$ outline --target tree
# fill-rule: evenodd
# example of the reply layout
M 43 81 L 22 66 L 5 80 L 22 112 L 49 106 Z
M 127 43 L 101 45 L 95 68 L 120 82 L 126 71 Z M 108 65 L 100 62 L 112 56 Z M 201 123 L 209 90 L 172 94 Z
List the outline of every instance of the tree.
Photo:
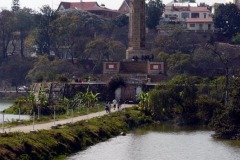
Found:
M 16 29 L 19 33 L 20 47 L 20 53 L 21 57 L 24 57 L 25 43 L 25 41 L 27 37 L 33 28 L 35 24 L 34 22 L 34 18 L 32 14 L 34 13 L 33 10 L 26 8 L 22 8 L 24 9 L 19 9 L 18 12 L 15 13 L 16 19 Z
M 120 60 L 124 58 L 125 50 L 126 49 L 124 45 L 121 42 L 107 39 L 105 38 L 98 38 L 92 41 L 87 44 L 84 52 L 86 56 L 86 59 L 92 60 L 95 62 L 95 66 L 92 71 L 93 73 L 95 69 L 95 68 L 101 65 L 102 61 L 106 60 L 107 61 L 116 60 Z
M 191 61 L 192 59 L 191 55 L 187 54 L 179 53 L 175 54 L 170 55 L 170 56 L 167 60 L 167 66 L 169 70 L 169 73 L 178 74 L 187 73 L 191 73 L 192 67 Z
M 167 28 L 171 31 L 166 35 L 167 34 L 159 34 L 155 40 L 154 46 L 156 51 L 160 52 L 164 52 L 172 54 L 177 53 L 185 53 L 190 54 L 194 53 L 195 49 L 199 47 L 202 43 L 204 46 L 206 39 L 206 38 L 199 36 L 199 33 L 193 33 L 185 32 L 185 30 L 184 26 L 173 24 L 175 25 L 169 24 L 165 24 L 164 23 L 163 28 Z
M 76 56 L 75 51 L 74 49 L 76 45 L 79 45 L 78 42 L 80 36 L 79 25 L 81 25 L 81 23 L 79 23 L 79 18 L 76 16 L 66 17 L 68 16 L 61 16 L 51 23 L 51 35 L 55 36 L 55 44 L 52 44 L 55 46 L 55 50 L 57 54 L 58 57 L 63 57 L 57 53 L 61 50 L 63 52 L 70 55 L 72 60 L 72 63 L 74 63 L 73 61 Z
M 31 110 L 33 114 L 37 109 L 36 108 L 36 98 L 33 92 L 30 92 L 27 98 L 27 99 L 30 104 L 32 108 L 32 110 Z M 31 114 L 31 113 L 30 112 L 30 114 Z
M 149 0 L 149 1 L 146 6 L 146 11 L 147 15 L 146 24 L 149 29 L 156 29 L 156 27 L 159 23 L 160 18 L 164 10 L 165 6 L 162 2 L 162 0 Z
M 236 51 L 235 47 L 225 43 L 218 43 L 213 41 L 208 42 L 205 47 L 214 55 L 218 57 L 221 64 L 225 72 L 225 91 L 224 102 L 225 108 L 228 104 L 229 100 L 229 80 L 231 73 L 238 63 L 240 56 L 239 58 L 239 54 L 237 54 L 237 49 Z
M 118 27 L 122 27 L 130 25 L 129 24 L 129 17 L 124 14 L 121 15 L 117 17 L 113 20 L 113 24 L 117 26 Z
M 198 109 L 197 115 L 201 121 L 205 124 L 209 124 L 213 119 L 214 118 L 214 114 L 216 114 L 216 111 L 220 109 L 222 106 L 222 104 L 218 101 L 217 100 L 210 97 L 206 95 L 201 95 L 199 96 L 198 96 L 196 101 L 196 105 Z
M 194 69 L 193 72 L 200 76 L 209 77 L 213 75 L 214 74 L 216 74 L 216 70 L 217 68 L 221 68 L 221 64 L 219 64 L 219 61 L 216 55 L 211 54 L 211 52 L 210 51 L 203 48 L 199 48 L 195 50 L 193 55 L 192 58 L 192 65 Z
M 12 0 L 12 10 L 13 12 L 17 12 L 20 8 L 19 0 Z
M 36 39 L 36 44 L 38 48 L 38 50 L 37 50 L 39 54 L 46 54 L 50 55 L 51 47 L 52 43 L 51 38 L 52 38 L 50 32 L 50 23 L 55 20 L 57 16 L 55 11 L 49 6 L 47 5 L 45 5 L 40 9 L 41 13 L 36 17 L 37 21 L 39 21 L 39 26 L 38 24 L 36 32 L 37 31 Z
M 87 44 L 92 40 L 101 35 L 107 33 L 108 26 L 109 22 L 104 19 L 88 12 L 79 10 L 65 10 L 67 11 L 58 12 L 58 17 L 52 22 L 51 23 L 51 32 L 50 30 L 52 41 L 52 47 L 55 52 L 58 56 L 62 58 L 63 56 L 59 54 L 58 53 L 71 55 L 72 61 L 74 57 L 75 58 L 81 59 L 83 58 L 83 54 L 86 44 Z
M 0 58 L 5 59 L 8 57 L 8 48 L 10 43 L 12 39 L 13 33 L 15 30 L 16 23 L 15 18 L 13 13 L 7 10 L 3 10 L 0 14 L 0 50 L 1 48 L 0 53 L 2 56 Z
M 222 4 L 217 7 L 219 8 L 217 8 L 213 18 L 214 19 L 214 23 L 215 27 L 219 29 L 219 33 L 231 39 L 234 36 L 239 32 L 240 32 L 240 20 L 239 22 L 240 16 L 240 11 L 236 5 L 231 3 L 229 4 Z
M 86 92 L 85 93 L 81 92 L 78 92 L 74 97 L 72 101 L 72 107 L 75 108 L 80 105 L 82 104 L 86 107 L 91 108 L 89 107 L 94 107 L 96 103 L 98 100 L 99 93 L 94 94 L 93 92 L 89 90 L 89 87 L 88 87 Z
M 151 109 L 149 107 L 150 96 L 148 92 L 146 93 L 143 92 L 139 94 L 137 98 L 139 99 L 139 105 L 138 105 L 142 111 L 147 112 L 151 112 Z
M 213 122 L 213 124 L 215 132 L 215 136 L 219 138 L 236 139 L 240 140 L 240 105 L 239 101 L 240 95 L 240 79 L 235 77 L 234 82 L 232 85 L 231 99 L 232 99 L 228 105 L 228 106 L 222 108 L 218 113 L 216 117 Z

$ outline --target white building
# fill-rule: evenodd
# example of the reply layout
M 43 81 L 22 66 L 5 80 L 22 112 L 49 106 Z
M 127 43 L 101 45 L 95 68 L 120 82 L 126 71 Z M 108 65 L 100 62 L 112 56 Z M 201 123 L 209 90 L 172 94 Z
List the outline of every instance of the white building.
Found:
M 187 2 L 181 3 L 172 2 L 168 4 L 167 3 L 163 16 L 163 21 L 169 23 L 177 23 L 184 24 L 187 28 L 187 30 L 200 31 L 205 31 L 209 30 L 213 31 L 214 29 L 213 20 L 211 16 L 211 12 L 209 8 L 207 7 L 201 7 L 197 6 L 197 3 L 191 3 Z
M 188 18 L 210 18 L 211 13 L 209 9 L 206 7 L 201 7 L 181 6 L 172 6 L 171 9 L 165 9 L 165 11 L 163 15 L 164 20 L 167 21 L 184 22 Z
M 187 18 L 186 21 L 187 29 L 191 31 L 214 31 L 214 26 L 212 18 Z

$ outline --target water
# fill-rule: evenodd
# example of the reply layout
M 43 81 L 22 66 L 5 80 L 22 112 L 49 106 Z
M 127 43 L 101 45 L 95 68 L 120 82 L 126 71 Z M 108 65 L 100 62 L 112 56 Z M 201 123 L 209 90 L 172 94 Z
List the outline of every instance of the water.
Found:
M 76 154 L 68 158 L 68 160 L 113 160 L 111 159 L 118 160 L 240 160 L 240 142 L 238 141 L 216 140 L 211 137 L 212 132 L 205 129 L 188 128 L 175 127 L 166 125 L 159 125 L 157 126 L 150 126 L 138 129 L 129 134 L 125 136 L 120 136 L 111 139 L 105 142 L 100 143 Z
M 19 120 L 19 115 L 9 114 L 4 114 L 4 122 L 9 122 L 15 120 Z M 13 101 L 0 101 L 0 112 L 3 111 L 3 110 L 8 108 L 13 105 Z M 30 119 L 30 116 L 26 115 L 20 115 L 20 119 L 22 120 L 26 120 Z M 0 114 L 0 122 L 1 124 L 3 119 L 3 115 L 1 112 Z

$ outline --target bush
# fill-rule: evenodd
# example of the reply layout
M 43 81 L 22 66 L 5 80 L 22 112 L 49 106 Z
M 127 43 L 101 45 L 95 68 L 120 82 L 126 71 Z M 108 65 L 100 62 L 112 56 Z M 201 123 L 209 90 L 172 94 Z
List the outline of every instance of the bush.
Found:
M 200 97 L 199 95 L 196 101 L 196 105 L 198 109 L 197 115 L 201 122 L 205 124 L 208 124 L 213 120 L 215 113 L 216 115 L 216 111 L 220 109 L 222 106 L 222 104 L 218 101 L 208 96 L 204 95 L 200 95 Z

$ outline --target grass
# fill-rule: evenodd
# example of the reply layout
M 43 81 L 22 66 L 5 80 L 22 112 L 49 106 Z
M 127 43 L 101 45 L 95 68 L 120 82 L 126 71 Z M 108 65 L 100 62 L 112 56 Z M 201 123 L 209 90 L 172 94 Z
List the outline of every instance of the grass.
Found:
M 148 123 L 152 122 L 151 118 L 145 115 L 141 112 L 136 109 L 126 109 L 126 112 L 117 112 L 106 115 L 99 118 L 93 118 L 88 121 L 81 121 L 71 124 L 67 124 L 64 128 L 53 130 L 42 130 L 35 133 L 10 133 L 0 134 L 0 155 L 1 159 L 6 160 L 32 160 L 30 159 L 39 160 L 52 159 L 59 160 L 63 159 L 68 155 L 84 149 L 87 147 L 110 138 L 118 135 L 122 132 L 126 132 L 131 129 L 138 126 Z
M 99 109 L 96 105 L 96 107 L 89 108 L 89 110 L 88 112 L 86 107 L 80 107 L 75 109 L 72 115 L 71 111 L 69 114 L 56 114 L 56 120 L 66 119 L 68 118 L 80 116 L 85 115 L 92 113 L 95 113 L 99 111 L 103 111 L 105 108 L 103 104 L 101 105 L 99 105 Z M 32 124 L 33 121 L 31 117 L 31 120 L 27 120 L 19 122 L 18 120 L 7 123 L 5 123 L 4 127 L 8 128 L 21 125 L 28 125 Z M 48 116 L 40 115 L 40 119 L 38 121 L 37 116 L 36 114 L 35 118 L 35 123 L 37 124 L 49 122 L 54 121 L 54 119 L 53 114 Z

